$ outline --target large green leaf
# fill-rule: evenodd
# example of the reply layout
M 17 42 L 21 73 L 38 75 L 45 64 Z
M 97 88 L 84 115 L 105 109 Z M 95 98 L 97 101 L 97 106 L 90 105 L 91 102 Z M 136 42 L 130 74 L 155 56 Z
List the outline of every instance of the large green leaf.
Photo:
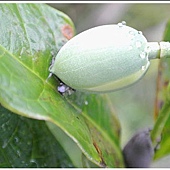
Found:
M 155 110 L 155 114 L 156 122 L 152 133 L 152 137 L 154 141 L 155 145 L 159 139 L 160 138 L 161 138 L 160 147 L 157 151 L 155 155 L 155 159 L 157 159 L 167 155 L 170 154 L 170 148 L 169 144 L 170 140 L 170 96 L 170 58 L 160 59 L 158 74 L 157 83 L 157 92 Z M 170 21 L 168 21 L 164 34 L 164 41 L 170 41 Z
M 0 147 L 1 145 L 0 154 L 0 167 L 16 168 L 23 167 L 31 168 L 42 167 L 73 167 L 73 166 L 67 155 L 65 153 L 59 143 L 55 139 L 47 127 L 44 121 L 35 120 L 27 118 L 22 117 L 12 113 L 8 110 L 0 106 L 0 122 L 1 126 L 0 131 L 1 138 L 0 139 Z
M 74 100 L 74 107 L 76 104 L 76 107 L 82 110 L 82 114 L 85 119 L 85 121 L 90 131 L 93 144 L 100 158 L 100 163 L 102 166 L 115 167 L 119 167 L 123 166 L 122 159 L 123 161 L 122 154 L 120 148 L 120 143 L 119 139 L 120 137 L 120 127 L 119 122 L 115 116 L 114 113 L 113 105 L 110 100 L 108 96 L 109 95 L 103 94 L 98 95 L 94 94 L 89 95 L 87 94 L 79 93 L 77 92 L 69 98 L 73 102 Z
M 117 167 L 123 166 L 123 161 L 119 144 L 119 137 L 118 132 L 120 129 L 117 119 L 112 115 L 113 111 L 111 105 L 107 101 L 105 96 L 81 95 L 89 98 L 88 105 L 81 107 L 81 110 L 75 107 L 75 99 L 69 99 L 64 98 L 57 92 L 56 87 L 58 83 L 53 77 L 48 79 L 49 72 L 48 69 L 52 58 L 52 54 L 56 55 L 56 54 L 64 43 L 74 35 L 74 29 L 73 24 L 69 18 L 64 14 L 44 4 L 0 4 L 0 31 L 0 103 L 5 107 L 15 113 L 28 117 L 49 121 L 55 124 L 63 130 L 67 135 L 71 137 L 82 150 L 88 159 L 100 166 Z M 79 94 L 75 92 L 75 96 Z M 76 100 L 80 100 L 77 96 Z
M 46 122 L 47 125 L 50 130 L 54 135 L 57 140 L 61 145 L 65 151 L 68 155 L 74 166 L 80 168 L 87 168 L 98 167 L 98 166 L 87 159 L 84 155 L 80 149 L 72 139 L 62 131 L 59 127 L 52 123 L 48 122 Z

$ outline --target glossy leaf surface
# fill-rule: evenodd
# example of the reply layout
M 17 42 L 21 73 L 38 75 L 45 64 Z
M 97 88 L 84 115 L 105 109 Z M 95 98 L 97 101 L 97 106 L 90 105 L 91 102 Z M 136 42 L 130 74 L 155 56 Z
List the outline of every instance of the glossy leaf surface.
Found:
M 56 87 L 58 83 L 54 77 L 48 79 L 49 71 L 48 71 L 53 55 L 55 56 L 63 44 L 65 44 L 74 34 L 74 27 L 72 21 L 64 14 L 44 4 L 0 4 L 0 22 L 1 20 L 0 31 L 0 103 L 5 107 L 13 112 L 26 117 L 37 119 L 50 121 L 63 130 L 79 146 L 86 157 L 99 166 L 116 167 L 122 167 L 123 165 L 121 150 L 119 146 L 119 136 L 117 132 L 120 128 L 117 123 L 116 118 L 112 115 L 113 111 L 109 105 L 105 102 L 106 98 L 98 95 L 94 100 L 90 101 L 88 107 L 75 108 L 75 102 L 73 99 L 69 101 L 57 92 Z M 94 107 L 91 106 L 94 105 L 97 110 L 97 120 L 95 120 L 94 111 Z M 106 129 L 108 124 L 111 129 Z M 91 98 L 91 95 L 86 95 L 90 98 Z M 94 138 L 96 139 L 94 145 Z M 98 144 L 100 140 L 102 143 Z

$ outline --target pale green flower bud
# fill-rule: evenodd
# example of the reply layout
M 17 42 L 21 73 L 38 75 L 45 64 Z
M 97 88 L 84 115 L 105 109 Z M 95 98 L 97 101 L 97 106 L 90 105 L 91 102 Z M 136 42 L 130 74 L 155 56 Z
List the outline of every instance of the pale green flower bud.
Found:
M 158 59 L 160 52 L 162 56 L 166 56 L 168 53 L 166 49 L 170 47 L 169 43 L 162 42 L 162 46 L 157 43 L 148 43 L 146 39 L 141 32 L 134 29 L 128 26 L 126 26 L 124 22 L 118 24 L 112 25 L 105 25 L 92 28 L 81 33 L 77 35 L 67 42 L 61 49 L 56 56 L 54 64 L 50 71 L 54 74 L 63 82 L 67 85 L 74 89 L 82 91 L 102 92 L 106 92 L 116 90 L 132 84 L 141 78 L 146 72 L 150 64 L 149 60 L 157 57 Z M 164 49 L 161 53 L 160 48 Z

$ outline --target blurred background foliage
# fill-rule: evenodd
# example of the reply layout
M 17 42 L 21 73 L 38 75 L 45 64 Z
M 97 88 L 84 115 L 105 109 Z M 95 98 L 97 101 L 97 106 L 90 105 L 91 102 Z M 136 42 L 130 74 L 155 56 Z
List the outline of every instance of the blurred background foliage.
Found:
M 115 24 L 122 21 L 126 21 L 127 25 L 132 27 L 138 30 L 143 32 L 143 34 L 147 39 L 149 41 L 154 41 L 158 42 L 162 40 L 165 27 L 167 22 L 170 18 L 170 4 L 166 3 L 160 4 L 162 3 L 79 3 L 65 3 L 61 4 L 59 3 L 55 4 L 51 3 L 47 4 L 63 12 L 69 16 L 73 21 L 75 25 L 76 31 L 78 33 L 95 26 L 106 24 Z M 109 96 L 112 100 L 115 111 L 120 121 L 122 129 L 122 135 L 121 142 L 122 148 L 132 135 L 138 131 L 145 128 L 152 128 L 154 123 L 154 105 L 156 94 L 156 82 L 158 67 L 159 60 L 152 61 L 149 69 L 145 76 L 139 81 L 135 84 L 129 87 L 119 91 L 114 92 L 109 94 Z M 156 167 L 166 167 L 168 162 L 169 158 L 164 158 L 161 162 L 156 162 L 151 166 Z

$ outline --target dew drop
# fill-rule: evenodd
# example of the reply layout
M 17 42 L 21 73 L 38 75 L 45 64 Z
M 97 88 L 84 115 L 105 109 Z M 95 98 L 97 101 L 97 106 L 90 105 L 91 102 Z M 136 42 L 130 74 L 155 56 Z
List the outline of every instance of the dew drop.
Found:
M 122 25 L 126 26 L 126 22 L 124 21 L 122 21 Z
M 6 131 L 6 127 L 5 126 L 7 125 L 4 124 L 0 127 L 2 127 L 3 131 Z
M 142 31 L 138 31 L 138 34 L 142 35 L 143 34 Z
M 148 46 L 145 51 L 148 53 L 151 51 L 151 48 Z
M 146 66 L 142 66 L 142 67 L 143 72 L 146 68 Z
M 142 66 L 141 70 L 142 68 L 142 71 L 144 71 L 149 67 L 150 63 L 149 60 L 146 65 Z
M 30 162 L 31 163 L 37 167 L 38 167 L 38 164 L 35 159 L 31 159 Z
M 135 45 L 136 45 L 137 48 L 140 48 L 142 44 L 141 43 L 140 41 L 137 41 Z
M 88 105 L 88 101 L 85 101 L 85 105 Z
M 123 27 L 123 24 L 122 23 L 118 23 L 119 28 L 120 27 Z
M 4 142 L 2 146 L 3 149 L 6 148 L 7 144 L 8 146 L 8 141 L 6 140 L 4 140 Z
M 140 56 L 143 60 L 146 56 L 146 53 L 145 52 L 141 52 L 140 55 Z
M 19 141 L 18 137 L 15 137 L 14 139 L 17 144 Z
M 21 153 L 18 149 L 17 152 L 18 157 L 21 157 Z
M 22 164 L 25 164 L 25 161 L 21 161 Z

